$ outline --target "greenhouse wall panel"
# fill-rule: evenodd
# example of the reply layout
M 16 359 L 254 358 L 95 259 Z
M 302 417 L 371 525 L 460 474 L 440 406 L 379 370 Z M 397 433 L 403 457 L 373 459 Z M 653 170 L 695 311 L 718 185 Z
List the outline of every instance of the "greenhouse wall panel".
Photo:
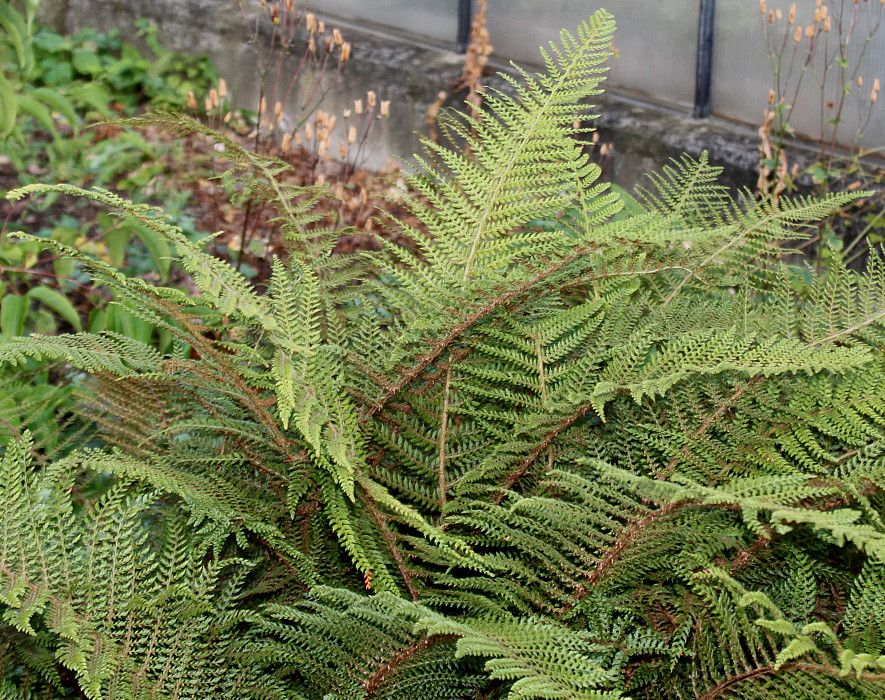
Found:
M 664 101 L 690 109 L 693 103 L 697 46 L 697 21 L 700 0 L 680 0 L 645 2 L 633 0 L 608 0 L 600 4 L 615 16 L 618 27 L 615 39 L 617 58 L 612 60 L 608 81 L 610 86 L 629 91 L 657 101 Z M 537 63 L 539 59 L 538 48 L 557 38 L 563 27 L 572 31 L 583 21 L 587 20 L 597 5 L 573 0 L 489 0 L 488 27 L 496 55 L 522 63 Z
M 454 47 L 457 34 L 458 20 L 458 0 L 311 0 L 310 5 L 311 9 L 321 12 L 328 12 L 355 23 L 366 22 L 389 26 L 397 30 L 424 37 L 447 46 Z
M 871 100 L 876 78 L 885 83 L 885 14 L 879 2 L 828 3 L 829 24 L 813 0 L 796 1 L 794 14 L 789 0 L 774 0 L 766 3 L 766 12 L 761 14 L 758 2 L 721 2 L 717 4 L 714 46 L 713 87 L 713 109 L 716 114 L 752 124 L 762 124 L 769 102 L 770 90 L 774 90 L 772 110 L 780 104 L 784 122 L 800 134 L 830 142 L 835 132 L 837 142 L 869 148 L 885 148 L 885 100 Z M 878 33 L 869 36 L 878 25 Z

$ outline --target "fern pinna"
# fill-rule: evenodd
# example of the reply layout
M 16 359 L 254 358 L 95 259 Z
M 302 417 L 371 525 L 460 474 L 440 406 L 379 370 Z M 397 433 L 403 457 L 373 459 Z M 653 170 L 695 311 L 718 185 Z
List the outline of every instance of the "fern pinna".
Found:
M 89 198 L 164 236 L 200 292 L 194 295 L 128 278 L 98 260 L 46 240 L 56 253 L 72 256 L 131 313 L 175 338 L 170 353 L 115 333 L 19 338 L 0 346 L 15 417 L 4 421 L 0 550 L 0 697 L 7 698 L 589 698 L 873 698 L 885 695 L 885 461 L 885 367 L 882 356 L 885 279 L 880 261 L 862 275 L 834 267 L 818 280 L 779 260 L 781 243 L 860 193 L 734 203 L 705 157 L 675 161 L 629 203 L 600 184 L 582 143 L 588 98 L 597 93 L 615 24 L 603 10 L 543 54 L 547 72 L 509 78 L 515 96 L 491 92 L 481 121 L 456 112 L 444 117 L 444 132 L 468 143 L 467 154 L 429 142 L 405 198 L 419 225 L 398 227 L 415 245 L 407 249 L 384 240 L 378 253 L 335 254 L 335 230 L 320 230 L 310 207 L 316 193 L 287 184 L 284 163 L 254 154 L 185 117 L 160 114 L 146 119 L 175 131 L 198 130 L 221 143 L 241 185 L 276 206 L 289 244 L 264 293 L 188 239 L 157 210 L 124 201 L 107 191 L 35 185 L 10 193 L 12 198 L 52 191 Z M 64 408 L 67 431 L 62 442 L 37 431 L 23 388 L 33 359 L 52 363 L 76 384 L 78 403 Z

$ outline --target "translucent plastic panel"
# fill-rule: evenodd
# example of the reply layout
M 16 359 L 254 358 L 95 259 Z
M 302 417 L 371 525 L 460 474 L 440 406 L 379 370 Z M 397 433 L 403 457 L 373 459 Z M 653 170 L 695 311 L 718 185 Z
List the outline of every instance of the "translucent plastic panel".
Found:
M 791 0 L 770 0 L 763 15 L 758 2 L 726 2 L 717 4 L 713 96 L 713 107 L 716 114 L 757 125 L 762 123 L 769 98 L 769 90 L 774 90 L 775 104 L 782 98 L 784 120 L 800 135 L 829 142 L 834 139 L 843 145 L 870 148 L 885 148 L 885 98 L 870 102 L 876 77 L 885 85 L 885 5 L 877 1 L 855 3 L 851 0 L 829 0 L 821 4 L 828 9 L 823 17 L 813 0 L 798 0 L 794 16 L 790 11 Z M 852 34 L 842 56 L 846 68 L 840 65 L 840 43 L 843 47 L 850 27 Z M 866 40 L 878 22 L 878 32 L 871 41 Z
M 537 64 L 540 60 L 537 48 L 558 37 L 560 30 L 565 28 L 574 33 L 579 23 L 586 20 L 596 8 L 603 6 L 615 16 L 618 27 L 614 42 L 620 58 L 613 58 L 607 83 L 610 87 L 637 93 L 641 96 L 692 108 L 694 99 L 698 20 L 700 0 L 608 0 L 596 2 L 581 0 L 489 0 L 488 27 L 496 57 L 512 59 L 519 63 Z
M 393 29 L 428 38 L 437 43 L 454 48 L 457 35 L 458 0 L 311 0 L 309 7 L 319 12 L 327 12 L 357 23 L 365 21 L 388 26 Z

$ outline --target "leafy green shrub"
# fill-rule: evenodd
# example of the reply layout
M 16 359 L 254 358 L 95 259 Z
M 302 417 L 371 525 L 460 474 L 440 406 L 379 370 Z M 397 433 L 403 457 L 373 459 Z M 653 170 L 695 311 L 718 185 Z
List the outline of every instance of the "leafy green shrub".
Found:
M 157 210 L 100 190 L 31 185 L 10 196 L 56 192 L 84 196 L 161 235 L 193 278 L 199 296 L 145 283 L 56 240 L 44 244 L 77 260 L 134 315 L 175 338 L 169 352 L 115 333 L 20 337 L 0 344 L 0 362 L 52 361 L 76 376 L 82 390 L 76 411 L 95 425 L 80 448 L 57 456 L 25 435 L 12 435 L 0 468 L 0 603 L 6 643 L 0 650 L 4 698 L 54 697 L 77 691 L 90 698 L 756 698 L 881 697 L 885 689 L 885 527 L 883 523 L 885 372 L 882 356 L 885 266 L 875 261 L 865 276 L 836 268 L 810 283 L 777 260 L 779 241 L 857 195 L 734 204 L 705 159 L 680 161 L 664 171 L 629 209 L 595 180 L 599 173 L 573 138 L 602 77 L 615 23 L 601 10 L 544 55 L 547 73 L 512 80 L 519 99 L 492 92 L 483 121 L 449 114 L 444 127 L 469 140 L 471 157 L 430 142 L 407 199 L 422 228 L 400 225 L 418 253 L 387 243 L 378 254 L 334 255 L 335 231 L 319 231 L 311 208 L 316 192 L 282 184 L 283 162 L 252 154 L 187 118 L 159 114 L 148 121 L 210 134 L 242 173 L 243 185 L 275 206 L 290 247 L 263 296 L 227 264 L 201 251 Z
M 195 59 L 164 50 L 157 41 L 155 26 L 141 22 L 140 33 L 154 55 L 150 57 L 120 40 L 118 34 L 86 30 L 67 38 L 38 25 L 35 20 L 36 1 L 22 2 L 20 13 L 12 3 L 0 3 L 0 123 L 4 124 L 0 152 L 21 186 L 43 180 L 66 181 L 83 186 L 112 187 L 142 202 L 155 191 L 182 223 L 187 219 L 181 211 L 186 199 L 168 192 L 154 182 L 168 169 L 176 147 L 149 140 L 136 133 L 112 129 L 101 135 L 80 128 L 91 119 L 131 115 L 145 106 L 185 108 L 189 90 L 204 90 L 217 75 L 205 58 Z M 4 299 L 0 315 L 0 334 L 7 337 L 25 332 L 55 333 L 59 328 L 126 331 L 124 322 L 115 322 L 115 312 L 106 313 L 106 300 L 89 285 L 90 281 L 73 259 L 55 258 L 50 265 L 39 257 L 40 244 L 15 241 L 5 235 L 10 219 L 0 232 L 0 262 Z M 9 214 L 12 226 L 28 220 L 29 232 L 88 250 L 132 274 L 156 276 L 161 282 L 169 281 L 169 248 L 163 239 L 148 229 L 99 214 L 94 230 L 80 221 L 77 203 L 62 208 L 54 195 L 37 203 L 18 207 Z

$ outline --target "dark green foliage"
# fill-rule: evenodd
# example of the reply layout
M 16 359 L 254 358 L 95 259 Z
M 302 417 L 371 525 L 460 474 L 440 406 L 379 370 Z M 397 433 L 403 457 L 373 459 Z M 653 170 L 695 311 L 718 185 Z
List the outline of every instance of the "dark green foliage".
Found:
M 428 142 L 424 172 L 413 178 L 408 202 L 424 229 L 403 227 L 419 254 L 388 244 L 377 254 L 334 255 L 335 232 L 319 231 L 309 209 L 315 193 L 282 185 L 278 161 L 254 155 L 183 117 L 159 115 L 154 120 L 175 130 L 196 129 L 222 142 L 244 188 L 276 205 L 290 248 L 263 296 L 232 268 L 198 249 L 158 211 L 97 190 L 32 185 L 11 196 L 50 191 L 87 196 L 160 235 L 200 289 L 197 297 L 135 280 L 56 241 L 54 251 L 72 255 L 133 314 L 174 337 L 169 353 L 111 333 L 15 339 L 0 346 L 0 362 L 51 361 L 78 381 L 77 416 L 93 426 L 92 442 L 61 457 L 10 425 L 0 515 L 0 589 L 6 645 L 0 648 L 4 697 L 47 697 L 75 685 L 89 698 L 653 698 L 877 698 L 885 694 L 885 527 L 883 521 L 885 398 L 883 268 L 876 262 L 864 276 L 838 269 L 810 283 L 778 260 L 780 241 L 855 195 L 735 205 L 704 158 L 673 163 L 629 211 L 595 179 L 598 173 L 575 142 L 584 99 L 596 93 L 614 22 L 601 10 L 546 56 L 547 76 L 522 75 L 515 100 L 496 94 L 482 122 L 452 114 L 445 128 L 469 141 L 470 158 Z

